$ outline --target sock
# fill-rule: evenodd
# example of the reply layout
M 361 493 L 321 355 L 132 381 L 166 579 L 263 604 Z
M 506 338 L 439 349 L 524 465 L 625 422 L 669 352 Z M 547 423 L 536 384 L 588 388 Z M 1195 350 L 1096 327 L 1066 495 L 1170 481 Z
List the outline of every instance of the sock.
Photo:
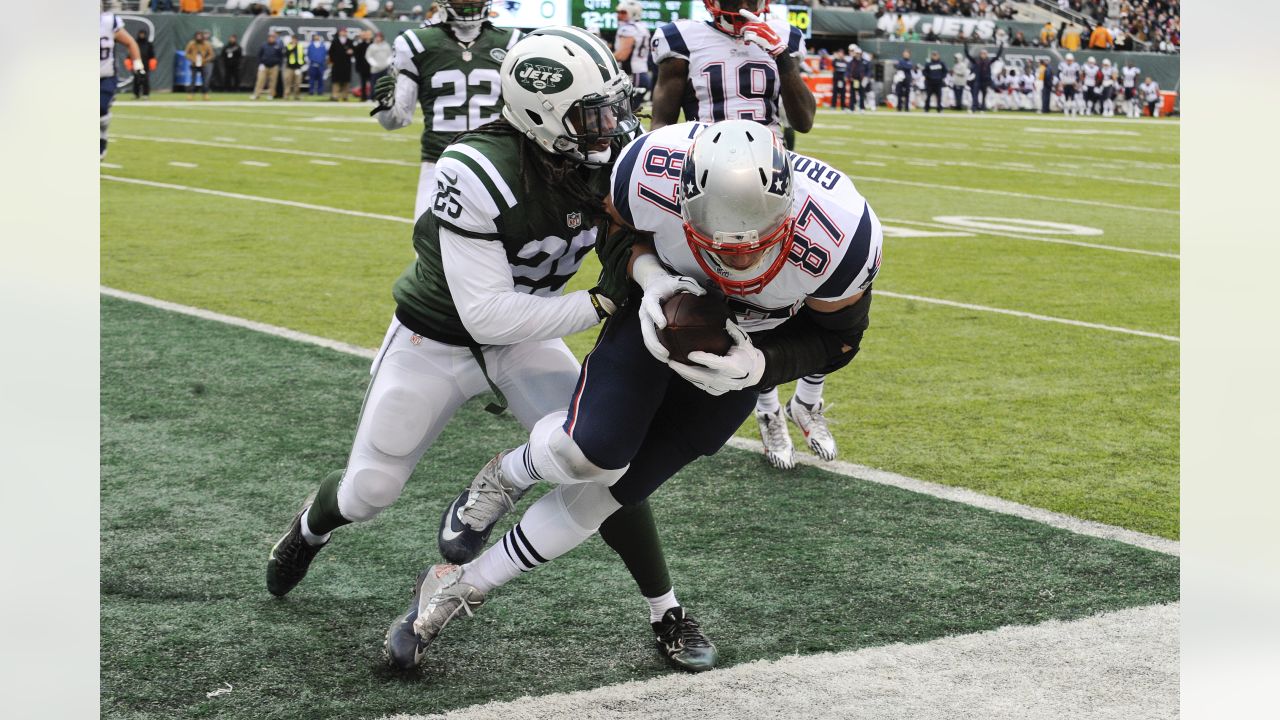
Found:
M 655 623 L 660 621 L 667 610 L 677 607 L 679 607 L 673 588 L 662 595 L 657 597 L 646 597 L 650 610 L 650 622 Z
M 607 518 L 599 528 L 599 535 L 618 555 L 623 561 L 643 596 L 657 597 L 669 592 L 672 586 L 667 564 L 648 500 L 637 504 L 624 506 Z
M 317 535 L 312 532 L 308 523 L 308 517 L 310 508 L 303 513 L 301 521 L 301 530 L 304 538 L 308 544 L 314 547 L 326 543 L 329 539 L 332 533 L 326 533 L 322 535 Z
M 795 389 L 795 398 L 807 407 L 812 408 L 822 401 L 822 397 L 825 380 L 825 375 L 812 375 L 801 378 L 797 383 Z
M 515 485 L 522 488 L 529 488 L 538 482 L 540 477 L 535 475 L 536 471 L 533 466 L 529 444 L 525 443 L 506 455 L 501 462 L 501 469 L 504 476 Z
M 757 400 L 756 411 L 758 414 L 763 413 L 773 414 L 778 412 L 780 408 L 778 393 L 776 386 L 760 393 Z
M 308 531 L 312 533 L 312 537 L 326 537 L 333 529 L 351 523 L 339 512 L 337 494 L 339 485 L 344 474 L 342 469 L 329 474 L 322 482 L 307 514 Z

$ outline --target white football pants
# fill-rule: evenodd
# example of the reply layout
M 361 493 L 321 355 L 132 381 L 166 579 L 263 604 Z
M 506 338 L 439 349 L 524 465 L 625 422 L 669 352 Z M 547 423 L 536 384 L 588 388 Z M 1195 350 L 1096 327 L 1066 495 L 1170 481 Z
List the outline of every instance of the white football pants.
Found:
M 415 221 L 431 207 L 436 191 L 436 187 L 434 178 L 436 164 L 431 162 L 422 162 L 421 166 L 413 219 Z
M 336 495 L 341 515 L 354 522 L 367 521 L 395 502 L 408 478 L 424 454 L 463 403 L 490 390 L 483 374 L 469 348 L 444 344 L 416 335 L 393 318 L 382 346 L 371 367 L 372 378 L 364 402 L 351 453 Z M 504 346 L 485 346 L 483 353 L 489 376 L 505 395 L 511 413 L 528 430 L 543 416 L 567 408 L 579 375 L 579 363 L 561 339 L 555 339 Z

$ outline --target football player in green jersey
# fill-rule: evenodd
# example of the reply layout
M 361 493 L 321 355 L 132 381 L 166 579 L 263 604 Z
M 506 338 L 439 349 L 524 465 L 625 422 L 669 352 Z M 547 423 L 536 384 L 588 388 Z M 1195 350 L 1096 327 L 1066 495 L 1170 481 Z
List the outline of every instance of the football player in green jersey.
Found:
M 574 27 L 549 27 L 534 32 L 512 47 L 501 68 L 501 91 L 510 101 L 499 119 L 454 138 L 438 157 L 435 194 L 413 229 L 416 257 L 393 286 L 396 312 L 372 366 L 370 382 L 346 467 L 327 475 L 271 551 L 267 569 L 268 591 L 282 597 L 300 582 L 334 528 L 371 519 L 396 501 L 412 471 L 461 404 L 491 389 L 527 429 L 546 414 L 566 410 L 579 375 L 579 364 L 560 338 L 596 325 L 624 300 L 629 289 L 625 268 L 631 251 L 624 243 L 604 243 L 597 248 L 607 272 L 596 289 L 561 293 L 607 222 L 602 198 L 607 194 L 610 166 L 619 149 L 639 131 L 630 107 L 631 82 L 601 41 Z M 639 505 L 606 521 L 601 534 L 623 559 L 649 603 L 650 619 L 670 616 L 662 632 L 682 639 L 679 647 L 664 653 L 676 665 L 699 671 L 715 665 L 715 648 L 678 606 L 648 505 Z M 461 525 L 478 504 L 516 502 L 521 494 L 494 486 L 447 513 L 440 531 L 450 538 L 474 538 L 472 530 Z M 402 668 L 417 664 L 414 647 L 390 643 L 404 634 L 391 634 L 387 654 Z
M 421 104 L 424 120 L 421 142 L 421 168 L 414 213 L 415 220 L 426 211 L 435 194 L 434 167 L 441 153 L 455 134 L 474 129 L 499 117 L 501 104 L 498 70 L 507 52 L 520 38 L 519 30 L 494 27 L 488 20 L 492 0 L 442 0 L 446 17 L 444 22 L 402 32 L 393 43 L 392 75 L 379 79 L 373 94 L 378 103 L 372 113 L 386 130 L 394 130 L 411 125 L 415 106 Z

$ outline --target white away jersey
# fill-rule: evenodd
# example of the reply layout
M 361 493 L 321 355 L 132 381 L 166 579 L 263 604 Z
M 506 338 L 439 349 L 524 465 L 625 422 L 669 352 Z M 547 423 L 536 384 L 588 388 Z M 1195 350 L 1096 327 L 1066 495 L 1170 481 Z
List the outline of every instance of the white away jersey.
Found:
M 113 13 L 102 12 L 100 20 L 100 78 L 114 77 L 116 73 L 114 49 L 115 45 L 115 34 L 119 31 L 124 29 L 123 21 Z
M 1069 63 L 1063 62 L 1059 64 L 1058 71 L 1060 82 L 1065 85 L 1074 85 L 1078 83 L 1079 77 L 1081 70 L 1079 63 L 1073 61 Z
M 641 21 L 639 22 L 628 22 L 620 24 L 617 30 L 616 38 L 630 37 L 634 39 L 630 56 L 622 62 L 623 70 L 633 75 L 649 73 L 648 63 L 651 43 L 651 34 L 646 23 Z
M 1089 88 L 1096 87 L 1098 83 L 1100 72 L 1100 65 L 1087 63 L 1082 66 L 1082 70 L 1084 81 L 1084 87 Z
M 1133 66 L 1126 66 L 1121 69 L 1123 77 L 1123 88 L 1134 88 L 1136 83 L 1136 78 L 1141 72 L 1140 68 Z
M 692 92 L 684 103 L 685 119 L 711 123 L 727 119 L 748 119 L 767 125 L 778 132 L 780 85 L 776 62 L 761 48 L 718 30 L 709 22 L 681 19 L 660 27 L 652 39 L 654 61 L 659 64 L 670 58 L 684 59 L 689 62 L 688 79 Z M 766 21 L 781 37 L 787 37 L 787 52 L 801 60 L 806 52 L 802 33 L 784 20 L 772 19 Z
M 869 287 L 880 268 L 883 235 L 880 221 L 846 175 L 820 161 L 791 152 L 795 221 L 794 245 L 783 268 L 760 293 L 728 298 L 740 325 L 750 333 L 775 328 L 797 312 L 807 297 L 833 301 L 849 297 Z M 687 150 L 707 124 L 692 122 L 663 127 L 640 137 L 628 145 L 614 168 L 611 184 L 611 199 L 621 218 L 639 230 L 652 233 L 659 260 L 671 271 L 709 282 L 686 240 L 677 199 L 677 186 Z

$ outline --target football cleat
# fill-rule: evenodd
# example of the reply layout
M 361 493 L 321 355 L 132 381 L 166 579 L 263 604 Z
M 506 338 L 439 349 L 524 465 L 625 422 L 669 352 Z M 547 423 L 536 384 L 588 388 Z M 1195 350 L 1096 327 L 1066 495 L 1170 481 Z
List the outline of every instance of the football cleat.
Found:
M 297 514 L 286 532 L 270 551 L 266 574 L 267 588 L 275 596 L 282 597 L 297 585 L 305 576 L 312 561 L 327 542 L 314 546 L 307 542 L 302 533 L 301 524 L 303 515 L 312 504 L 309 498 L 307 503 Z
M 661 620 L 651 624 L 656 636 L 656 643 L 659 650 L 673 665 L 694 672 L 706 671 L 714 668 L 717 662 L 717 652 L 715 647 L 703 632 L 695 619 L 685 613 L 684 608 L 678 606 L 666 611 Z
M 805 436 L 807 445 L 813 453 L 823 460 L 834 460 L 837 454 L 837 446 L 824 414 L 825 402 L 821 401 L 811 407 L 801 402 L 793 396 L 785 407 L 787 417 L 799 427 Z
M 449 563 L 462 564 L 474 560 L 484 548 L 495 524 L 507 513 L 515 509 L 516 504 L 527 490 L 510 483 L 502 473 L 501 462 L 509 450 L 500 453 L 485 465 L 472 482 L 446 509 L 441 518 L 437 544 L 442 556 Z
M 757 420 L 766 458 L 773 467 L 784 470 L 793 468 L 795 464 L 794 455 L 794 447 L 781 409 L 773 413 L 756 413 Z
M 460 566 L 440 564 L 429 567 L 418 574 L 411 603 L 406 613 L 395 620 L 387 631 L 384 647 L 389 662 L 398 669 L 407 670 L 418 667 L 425 651 L 447 624 L 462 612 L 469 616 L 485 601 L 485 595 L 471 585 L 461 582 L 464 571 Z

